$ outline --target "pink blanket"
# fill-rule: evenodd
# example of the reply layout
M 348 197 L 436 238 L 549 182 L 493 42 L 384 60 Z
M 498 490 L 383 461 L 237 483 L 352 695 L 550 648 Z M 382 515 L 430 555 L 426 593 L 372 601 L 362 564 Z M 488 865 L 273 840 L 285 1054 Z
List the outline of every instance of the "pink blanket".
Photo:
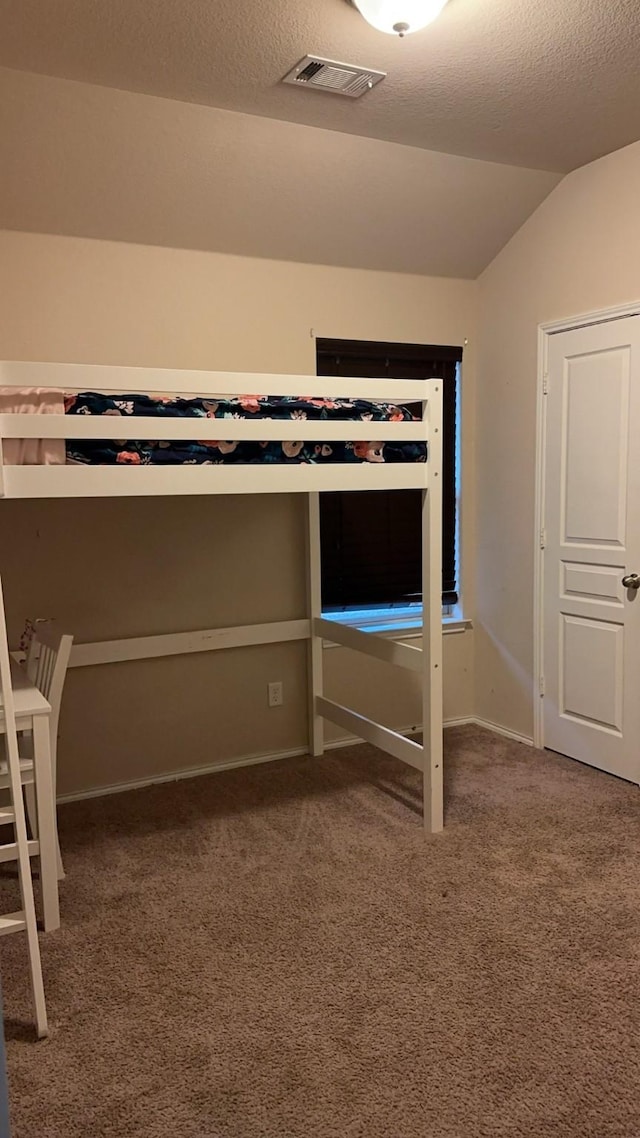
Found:
M 63 391 L 45 388 L 0 388 L 0 414 L 17 413 L 48 414 L 65 414 Z M 8 465 L 37 465 L 66 464 L 65 439 L 6 439 L 3 446 L 4 463 Z

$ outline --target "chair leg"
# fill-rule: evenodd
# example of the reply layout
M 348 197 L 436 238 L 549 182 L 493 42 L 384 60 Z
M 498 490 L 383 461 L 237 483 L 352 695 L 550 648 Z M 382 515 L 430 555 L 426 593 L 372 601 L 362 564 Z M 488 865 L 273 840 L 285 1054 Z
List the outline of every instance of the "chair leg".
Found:
M 56 789 L 57 779 L 57 768 L 56 739 L 50 738 L 51 760 L 51 778 L 55 817 L 55 831 L 57 876 L 59 881 L 64 880 L 66 876 L 62 859 L 59 841 L 57 822 Z M 33 787 L 27 787 L 26 792 L 26 799 L 27 815 L 33 839 L 38 839 L 38 829 L 36 801 L 36 796 Z M 33 732 L 31 729 L 22 732 L 22 748 L 24 752 L 24 756 L 33 759 L 33 749 L 34 745 Z
M 40 872 L 44 917 L 44 928 L 47 933 L 60 927 L 56 837 L 55 804 L 52 787 L 49 725 L 45 717 L 34 717 L 34 768 L 40 855 Z
M 24 784 L 24 790 L 26 809 L 26 814 L 32 839 L 37 841 L 39 836 L 37 798 L 35 786 L 35 773 L 34 775 L 34 781 Z M 34 743 L 32 730 L 21 732 L 21 757 L 28 757 L 33 761 L 34 756 L 33 753 Z
M 26 783 L 24 787 L 27 817 L 32 839 L 37 840 L 39 835 L 37 805 L 37 798 L 35 786 L 35 777 L 34 782 Z
M 57 828 L 57 823 L 56 825 L 55 837 L 56 851 L 56 869 L 58 881 L 64 880 L 66 876 L 62 859 Z
M 66 876 L 60 848 L 57 818 L 57 738 L 50 739 L 51 757 L 51 772 L 52 794 L 54 810 L 57 875 L 59 881 L 64 880 Z

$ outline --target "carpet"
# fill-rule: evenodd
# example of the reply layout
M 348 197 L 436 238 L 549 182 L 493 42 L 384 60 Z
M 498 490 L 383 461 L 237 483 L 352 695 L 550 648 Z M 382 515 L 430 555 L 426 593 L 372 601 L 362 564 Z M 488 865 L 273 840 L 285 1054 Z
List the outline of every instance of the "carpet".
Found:
M 640 818 L 638 789 L 558 756 L 533 750 L 471 726 L 446 732 L 447 816 L 445 833 L 425 839 L 420 822 L 420 775 L 364 745 L 329 753 L 323 760 L 294 759 L 63 806 L 59 815 L 67 875 L 61 891 L 63 929 L 40 939 L 52 1032 L 47 1042 L 32 1041 L 25 945 L 18 934 L 0 943 L 14 1138 L 552 1138 L 636 1138 L 640 1133 Z M 0 883 L 2 909 L 15 907 L 15 879 L 5 874 Z

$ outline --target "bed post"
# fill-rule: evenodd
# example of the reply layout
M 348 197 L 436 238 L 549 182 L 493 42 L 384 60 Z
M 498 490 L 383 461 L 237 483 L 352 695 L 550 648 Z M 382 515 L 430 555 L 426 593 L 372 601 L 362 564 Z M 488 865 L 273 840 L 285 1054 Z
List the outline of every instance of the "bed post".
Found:
M 309 655 L 308 671 L 309 683 L 309 750 L 315 757 L 324 754 L 324 724 L 322 716 L 317 713 L 316 698 L 323 696 L 323 637 L 317 634 L 315 621 L 321 618 L 321 561 L 319 492 L 308 493 L 307 556 L 308 609 L 310 624 Z
M 422 504 L 422 571 L 423 617 L 422 647 L 423 671 L 423 820 L 426 833 L 437 833 L 443 829 L 443 808 L 442 639 L 442 381 L 436 379 L 432 385 L 425 413 L 428 424 L 429 449 L 427 467 L 429 488 L 423 491 Z

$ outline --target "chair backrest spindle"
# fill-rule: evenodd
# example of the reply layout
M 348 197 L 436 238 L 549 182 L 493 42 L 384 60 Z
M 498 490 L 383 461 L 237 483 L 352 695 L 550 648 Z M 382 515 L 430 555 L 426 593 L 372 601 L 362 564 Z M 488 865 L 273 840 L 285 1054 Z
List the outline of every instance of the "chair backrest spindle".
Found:
M 31 680 L 50 703 L 52 710 L 50 719 L 52 746 L 55 750 L 62 694 L 74 636 L 59 631 L 53 621 L 35 621 L 26 659 L 26 670 Z

